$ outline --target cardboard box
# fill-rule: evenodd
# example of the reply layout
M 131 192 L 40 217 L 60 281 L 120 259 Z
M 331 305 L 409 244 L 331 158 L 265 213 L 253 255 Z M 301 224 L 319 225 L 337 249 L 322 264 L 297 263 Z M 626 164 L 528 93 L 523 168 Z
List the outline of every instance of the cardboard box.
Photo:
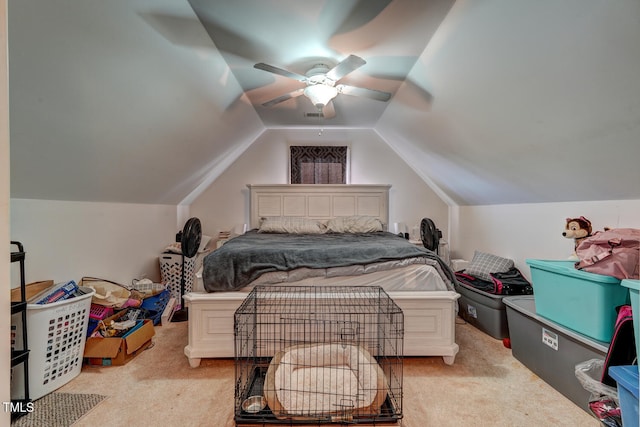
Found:
M 84 359 L 85 363 L 90 365 L 111 366 L 120 366 L 127 363 L 151 345 L 152 338 L 155 334 L 155 330 L 151 319 L 144 319 L 141 326 L 121 337 L 106 338 L 100 337 L 88 337 L 84 349 Z M 106 319 L 105 322 L 112 320 L 116 320 L 123 316 L 127 310 L 118 313 Z
M 26 297 L 26 301 L 28 301 L 36 295 L 41 292 L 48 288 L 53 287 L 55 281 L 51 280 L 45 280 L 31 283 L 26 285 L 25 290 Z M 19 302 L 21 299 L 21 291 L 20 287 L 11 289 L 11 302 Z

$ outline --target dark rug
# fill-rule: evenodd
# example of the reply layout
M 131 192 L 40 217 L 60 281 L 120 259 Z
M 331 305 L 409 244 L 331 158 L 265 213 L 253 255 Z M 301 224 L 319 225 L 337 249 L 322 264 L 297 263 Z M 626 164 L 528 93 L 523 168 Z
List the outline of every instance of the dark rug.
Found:
M 68 427 L 107 397 L 95 394 L 83 394 L 61 393 L 54 392 L 48 394 L 33 402 L 34 406 L 34 411 L 13 420 L 11 424 L 12 427 Z

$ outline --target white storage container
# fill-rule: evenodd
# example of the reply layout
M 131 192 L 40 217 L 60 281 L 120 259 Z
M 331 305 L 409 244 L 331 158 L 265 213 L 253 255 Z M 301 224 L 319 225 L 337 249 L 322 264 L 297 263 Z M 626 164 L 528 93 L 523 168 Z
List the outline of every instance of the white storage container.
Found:
M 159 258 L 161 270 L 161 281 L 166 284 L 168 288 L 171 292 L 171 296 L 175 298 L 179 305 L 181 301 L 182 257 L 182 254 L 168 253 L 162 253 Z M 194 279 L 195 275 L 196 257 L 189 258 L 184 256 L 185 287 L 184 294 L 191 292 L 193 288 Z
M 64 300 L 47 304 L 27 304 L 27 347 L 29 351 L 28 368 L 29 386 L 29 398 L 35 400 L 59 388 L 77 376 L 81 371 L 92 297 L 94 293 L 92 289 L 85 287 L 79 287 L 85 294 Z M 19 399 L 24 398 L 24 374 L 22 369 L 12 369 L 11 392 L 12 399 Z M 22 348 L 22 334 L 15 332 L 21 330 L 22 326 L 20 316 L 16 314 L 12 318 L 12 348 Z

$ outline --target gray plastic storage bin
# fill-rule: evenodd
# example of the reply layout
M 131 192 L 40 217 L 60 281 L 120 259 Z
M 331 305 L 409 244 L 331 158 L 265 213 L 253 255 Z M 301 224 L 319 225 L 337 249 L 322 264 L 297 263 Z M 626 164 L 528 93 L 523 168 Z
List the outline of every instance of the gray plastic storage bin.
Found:
M 506 296 L 491 294 L 477 289 L 462 283 L 456 283 L 456 290 L 461 296 L 458 301 L 459 307 L 459 315 L 466 321 L 496 339 L 502 339 L 510 336 L 507 322 L 506 309 L 502 300 Z
M 503 299 L 506 309 L 509 326 L 512 351 L 513 356 L 554 388 L 587 412 L 590 413 L 588 406 L 590 394 L 580 383 L 576 377 L 575 370 L 576 365 L 590 359 L 605 359 L 610 344 L 594 340 L 553 322 L 536 314 L 534 296 L 510 296 Z

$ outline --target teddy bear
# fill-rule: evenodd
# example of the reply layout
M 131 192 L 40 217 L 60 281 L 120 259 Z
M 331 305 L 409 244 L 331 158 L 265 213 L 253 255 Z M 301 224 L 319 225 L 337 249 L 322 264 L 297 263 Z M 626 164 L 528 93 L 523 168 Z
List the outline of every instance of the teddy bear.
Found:
M 591 223 L 588 219 L 583 216 L 576 218 L 566 218 L 565 230 L 561 233 L 565 237 L 574 239 L 574 254 L 575 256 L 575 251 L 581 242 L 588 237 L 592 235 L 592 227 Z

